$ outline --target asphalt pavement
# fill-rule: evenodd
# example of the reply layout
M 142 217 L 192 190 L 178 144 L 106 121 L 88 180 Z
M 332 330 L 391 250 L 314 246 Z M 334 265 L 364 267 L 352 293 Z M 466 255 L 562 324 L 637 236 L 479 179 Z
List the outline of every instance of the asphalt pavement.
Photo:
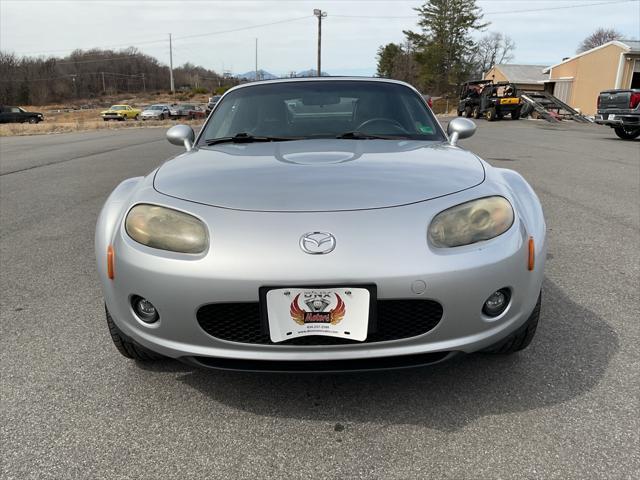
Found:
M 93 233 L 98 212 L 110 191 L 124 178 L 142 175 L 181 150 L 164 140 L 164 130 L 153 128 L 43 136 L 0 138 L 1 477 L 5 479 L 130 478 L 290 478 L 315 479 L 504 478 L 613 479 L 636 478 L 639 472 L 640 392 L 640 141 L 622 142 L 606 127 L 526 120 L 489 123 L 480 120 L 477 135 L 461 143 L 496 166 L 517 170 L 525 176 L 540 196 L 548 223 L 549 249 L 541 321 L 534 343 L 523 352 L 509 357 L 470 355 L 427 368 L 363 374 L 301 375 L 203 371 L 170 360 L 146 367 L 121 357 L 109 340 L 94 262 Z

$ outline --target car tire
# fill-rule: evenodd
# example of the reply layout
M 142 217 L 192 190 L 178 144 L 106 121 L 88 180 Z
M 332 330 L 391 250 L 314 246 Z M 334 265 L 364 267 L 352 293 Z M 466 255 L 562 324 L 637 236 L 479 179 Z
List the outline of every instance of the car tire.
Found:
M 531 342 L 535 334 L 539 320 L 541 307 L 541 293 L 540 293 L 534 309 L 525 323 L 519 329 L 500 341 L 482 351 L 482 353 L 499 354 L 513 354 L 526 348 Z
M 513 111 L 510 116 L 512 120 L 519 120 L 521 115 L 521 112 L 519 111 Z
M 466 106 L 464 110 L 464 117 L 467 118 L 471 118 L 472 116 L 472 109 L 470 106 Z
M 139 115 L 135 115 L 134 120 L 137 121 L 139 120 Z
M 34 117 L 30 117 L 28 121 L 28 123 L 32 124 L 36 124 L 38 123 L 38 119 Z
M 125 116 L 121 116 L 119 119 L 119 121 L 126 121 L 127 117 Z
M 474 119 L 480 119 L 481 117 L 481 113 L 479 105 L 472 108 L 472 115 Z
M 165 121 L 165 115 L 163 114 L 161 114 L 159 118 L 159 119 L 163 121 L 164 119 Z
M 490 108 L 486 113 L 486 117 L 487 121 L 491 122 L 495 120 L 497 116 L 497 113 L 495 108 Z
M 164 356 L 147 349 L 131 341 L 123 336 L 113 320 L 108 310 L 105 305 L 106 319 L 110 335 L 116 348 L 124 357 L 138 361 L 147 362 L 158 360 L 165 358 Z
M 616 135 L 621 139 L 628 140 L 632 140 L 640 136 L 640 127 L 634 129 L 634 128 L 625 127 L 621 126 L 622 127 L 615 127 L 614 130 Z

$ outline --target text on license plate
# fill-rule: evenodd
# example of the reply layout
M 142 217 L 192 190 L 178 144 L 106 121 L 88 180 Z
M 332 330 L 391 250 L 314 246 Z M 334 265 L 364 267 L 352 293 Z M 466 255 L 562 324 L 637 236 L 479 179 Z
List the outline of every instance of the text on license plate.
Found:
M 311 288 L 281 288 L 269 290 L 266 295 L 266 302 L 270 337 L 271 341 L 275 343 L 302 336 L 316 335 L 343 338 L 359 341 L 364 341 L 367 336 L 369 316 L 370 294 L 368 289 L 355 287 Z

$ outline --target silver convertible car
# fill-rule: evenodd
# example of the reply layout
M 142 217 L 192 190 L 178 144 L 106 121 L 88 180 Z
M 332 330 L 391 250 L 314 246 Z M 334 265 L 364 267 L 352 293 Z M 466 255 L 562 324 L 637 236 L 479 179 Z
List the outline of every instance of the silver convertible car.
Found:
M 457 354 L 474 352 L 511 353 L 525 348 L 533 338 L 539 317 L 546 246 L 544 217 L 538 197 L 516 171 L 494 168 L 456 143 L 475 132 L 475 123 L 462 117 L 450 121 L 446 134 L 419 93 L 407 83 L 383 79 L 311 78 L 257 82 L 232 88 L 220 100 L 197 136 L 189 126 L 176 125 L 166 133 L 171 143 L 184 146 L 185 151 L 145 176 L 125 180 L 110 195 L 99 216 L 95 239 L 98 272 L 103 287 L 109 331 L 117 349 L 126 357 L 145 362 L 167 357 L 210 368 L 275 371 L 330 371 L 391 368 L 436 363 Z

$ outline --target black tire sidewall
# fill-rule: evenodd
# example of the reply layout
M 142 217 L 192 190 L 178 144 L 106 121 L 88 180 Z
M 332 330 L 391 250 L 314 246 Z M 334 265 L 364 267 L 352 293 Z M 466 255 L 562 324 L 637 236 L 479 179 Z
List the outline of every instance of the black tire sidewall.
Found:
M 636 129 L 629 129 L 622 126 L 620 127 L 615 127 L 614 130 L 618 137 L 624 140 L 632 140 L 640 136 L 640 126 Z

